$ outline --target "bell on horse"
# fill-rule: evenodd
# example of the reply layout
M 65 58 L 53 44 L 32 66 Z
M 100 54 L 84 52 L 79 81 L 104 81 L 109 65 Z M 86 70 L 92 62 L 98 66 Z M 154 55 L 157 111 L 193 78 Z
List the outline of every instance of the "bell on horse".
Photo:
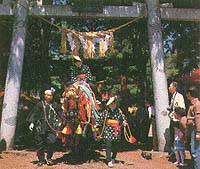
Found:
M 72 134 L 72 130 L 71 130 L 70 126 L 65 126 L 62 131 L 62 134 L 68 135 Z
M 76 132 L 75 133 L 79 135 L 83 133 L 83 131 L 79 123 L 77 130 L 76 128 Z

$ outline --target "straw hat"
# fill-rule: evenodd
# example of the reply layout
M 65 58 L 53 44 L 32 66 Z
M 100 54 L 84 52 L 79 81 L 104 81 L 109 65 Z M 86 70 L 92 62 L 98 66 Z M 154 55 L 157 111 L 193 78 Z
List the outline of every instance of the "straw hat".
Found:
M 73 59 L 77 61 L 81 61 L 80 62 L 82 61 L 80 57 L 76 55 L 73 55 Z
M 108 106 L 115 101 L 116 97 L 110 97 L 110 98 L 107 103 L 106 106 Z

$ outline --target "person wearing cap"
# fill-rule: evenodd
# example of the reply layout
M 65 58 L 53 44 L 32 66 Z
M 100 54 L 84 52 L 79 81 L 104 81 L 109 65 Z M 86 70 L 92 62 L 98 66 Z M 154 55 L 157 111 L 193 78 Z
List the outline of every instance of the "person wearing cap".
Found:
M 50 166 L 54 164 L 52 159 L 53 153 L 53 149 L 56 139 L 56 135 L 55 131 L 53 131 L 52 127 L 56 121 L 56 120 L 58 116 L 60 112 L 61 114 L 61 108 L 57 103 L 53 102 L 53 95 L 54 91 L 52 89 L 50 90 L 46 90 L 44 93 L 44 100 L 39 101 L 34 107 L 28 119 L 26 119 L 30 122 L 29 129 L 30 130 L 34 132 L 34 138 L 35 144 L 37 147 L 37 156 L 39 161 L 37 165 L 42 166 L 46 164 Z M 47 157 L 45 160 L 45 149 L 47 152 Z
M 121 128 L 122 126 L 127 124 L 125 120 L 122 120 L 126 118 L 125 117 L 118 105 L 117 97 L 115 97 L 117 96 L 111 97 L 107 103 L 108 109 L 107 109 L 101 113 L 99 118 L 96 122 L 96 123 L 95 127 L 97 128 L 102 127 L 102 136 L 103 140 L 106 144 L 106 158 L 109 167 L 113 167 L 118 150 L 120 141 L 121 139 Z
M 81 80 L 86 80 L 87 83 L 92 82 L 92 75 L 90 71 L 90 69 L 87 65 L 83 64 L 81 58 L 78 56 L 73 56 L 73 59 L 74 65 L 71 72 L 71 81 L 74 82 Z

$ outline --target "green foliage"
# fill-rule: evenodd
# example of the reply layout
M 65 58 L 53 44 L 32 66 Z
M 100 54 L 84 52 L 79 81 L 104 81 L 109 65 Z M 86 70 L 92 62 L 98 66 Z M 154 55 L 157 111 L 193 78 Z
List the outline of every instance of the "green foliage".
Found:
M 165 66 L 166 70 L 167 78 L 172 80 L 173 79 L 179 74 L 179 69 L 177 67 L 177 55 L 175 54 L 171 54 L 173 55 L 166 55 Z
M 130 85 L 128 85 L 128 88 L 130 92 L 130 94 L 136 98 L 138 98 L 141 93 L 140 88 L 139 90 L 138 86 Z
M 10 52 L 11 41 L 12 37 L 13 19 L 13 17 L 9 16 L 0 16 L 0 89 L 4 88 L 6 76 L 7 69 L 7 65 Z
M 166 67 L 168 78 L 169 79 L 175 79 L 180 76 L 198 67 L 199 60 L 195 57 L 199 55 L 198 44 L 199 37 L 198 28 L 199 27 L 198 23 L 186 22 L 177 22 L 171 21 L 172 22 L 167 21 L 169 22 L 163 22 L 164 32 L 164 42 L 166 53 Z
M 118 84 L 110 86 L 107 87 L 111 89 L 111 94 L 114 95 L 119 95 L 121 88 L 122 87 Z
M 123 59 L 123 53 L 119 53 L 121 52 L 117 53 L 116 58 L 119 59 Z
M 51 76 L 51 86 L 59 90 L 61 90 L 62 89 L 60 77 L 58 76 Z

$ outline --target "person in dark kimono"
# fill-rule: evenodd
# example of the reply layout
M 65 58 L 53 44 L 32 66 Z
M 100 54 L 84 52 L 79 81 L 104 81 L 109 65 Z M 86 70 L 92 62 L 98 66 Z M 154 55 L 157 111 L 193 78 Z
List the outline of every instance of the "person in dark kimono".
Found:
M 52 101 L 53 99 L 53 95 L 54 91 L 52 90 L 46 90 L 45 93 L 44 100 L 41 101 L 37 103 L 31 112 L 31 114 L 28 120 L 30 122 L 29 129 L 34 132 L 34 137 L 35 143 L 37 147 L 37 155 L 39 160 L 38 165 L 38 166 L 42 166 L 46 164 L 50 166 L 54 164 L 52 158 L 54 149 L 54 145 L 56 141 L 56 133 L 54 129 L 58 123 L 57 119 L 58 115 L 58 111 L 60 113 L 61 108 L 58 104 Z M 45 161 L 45 158 L 45 149 L 47 152 L 47 157 Z
M 113 167 L 113 164 L 115 161 L 116 156 L 118 151 L 119 145 L 119 143 L 121 139 L 121 133 L 122 129 L 120 128 L 124 125 L 127 125 L 124 115 L 121 110 L 118 106 L 117 98 L 115 97 L 111 97 L 107 103 L 108 109 L 107 109 L 101 113 L 99 118 L 96 122 L 96 123 L 95 127 L 97 128 L 102 127 L 102 134 L 103 140 L 106 144 L 106 158 L 109 167 Z
M 90 71 L 90 69 L 87 65 L 83 64 L 81 58 L 78 56 L 73 56 L 73 59 L 74 65 L 71 72 L 71 82 L 75 82 L 77 81 L 84 80 L 88 83 L 91 83 L 92 81 L 92 75 Z

